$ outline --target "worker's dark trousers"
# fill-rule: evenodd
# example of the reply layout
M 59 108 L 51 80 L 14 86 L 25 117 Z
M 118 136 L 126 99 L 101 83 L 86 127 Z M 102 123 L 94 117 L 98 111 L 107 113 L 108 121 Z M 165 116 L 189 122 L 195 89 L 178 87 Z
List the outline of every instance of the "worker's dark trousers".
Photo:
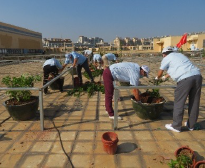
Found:
M 94 82 L 94 80 L 91 72 L 89 68 L 88 61 L 88 59 L 86 59 L 84 63 L 82 65 L 78 65 L 77 67 L 77 71 L 79 79 L 79 83 L 82 84 L 83 80 L 82 82 L 82 73 L 81 72 L 83 66 L 84 69 L 88 74 L 91 80 L 91 82 Z
M 49 74 L 50 74 L 54 75 L 55 78 L 58 74 L 58 68 L 55 66 L 54 66 L 47 65 L 43 67 L 44 77 L 43 81 L 43 85 L 45 85 L 48 81 Z M 63 84 L 61 80 L 59 79 L 57 79 L 56 82 L 57 82 L 59 86 L 59 89 L 62 93 L 63 89 Z M 45 95 L 48 91 L 48 87 L 47 86 L 44 90 Z
M 197 121 L 199 113 L 199 109 L 201 92 L 202 80 L 202 76 L 200 75 L 196 75 L 184 79 L 177 83 L 177 88 L 175 89 L 175 93 L 174 98 L 175 96 L 174 102 L 173 121 L 173 125 L 172 123 L 173 128 L 177 129 L 177 130 L 181 131 L 182 123 L 184 112 L 184 105 L 186 101 L 187 97 L 189 97 L 188 110 L 188 116 L 187 125 L 190 129 L 194 128 L 194 125 Z
M 114 111 L 112 105 L 112 101 L 114 90 L 113 82 L 114 80 L 112 76 L 111 72 L 109 68 L 105 68 L 103 72 L 103 77 L 105 92 L 105 104 L 106 110 L 109 114 L 109 116 L 114 116 Z

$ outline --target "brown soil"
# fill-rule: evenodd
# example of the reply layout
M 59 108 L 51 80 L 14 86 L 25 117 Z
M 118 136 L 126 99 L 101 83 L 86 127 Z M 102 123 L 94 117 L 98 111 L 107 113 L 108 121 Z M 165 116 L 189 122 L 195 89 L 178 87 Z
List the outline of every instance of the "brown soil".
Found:
M 30 100 L 22 101 L 18 101 L 15 99 L 10 99 L 5 102 L 6 105 L 12 105 L 10 106 L 15 105 L 22 105 L 27 104 L 33 102 L 37 101 L 36 100 L 36 97 L 31 97 Z
M 156 98 L 158 97 L 153 97 L 148 94 L 150 93 L 144 92 L 146 93 L 142 93 L 140 96 L 142 104 L 143 103 L 149 103 L 150 104 L 155 103 L 159 103 L 164 101 L 164 99 L 165 98 L 161 97 Z
M 186 149 L 182 149 L 179 153 L 178 155 L 185 155 L 192 159 L 193 155 L 194 154 L 190 153 L 190 150 Z

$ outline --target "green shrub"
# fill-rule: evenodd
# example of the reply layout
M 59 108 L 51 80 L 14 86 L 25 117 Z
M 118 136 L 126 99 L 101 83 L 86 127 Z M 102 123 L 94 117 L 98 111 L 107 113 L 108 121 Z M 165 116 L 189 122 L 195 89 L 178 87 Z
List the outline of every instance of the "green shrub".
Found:
M 2 79 L 2 83 L 6 85 L 6 86 L 11 88 L 18 87 L 33 87 L 33 84 L 37 81 L 41 81 L 41 76 L 37 75 L 32 75 L 24 74 L 19 77 L 15 77 L 11 78 L 10 76 L 7 76 Z M 29 100 L 31 96 L 31 91 L 29 90 L 9 90 L 5 92 L 9 95 L 10 99 L 14 99 L 18 101 L 18 102 L 23 101 Z

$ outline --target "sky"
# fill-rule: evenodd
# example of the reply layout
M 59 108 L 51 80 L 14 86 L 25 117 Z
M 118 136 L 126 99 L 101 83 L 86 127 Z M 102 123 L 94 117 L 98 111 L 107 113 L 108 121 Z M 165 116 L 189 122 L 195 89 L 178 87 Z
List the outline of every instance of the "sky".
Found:
M 185 33 L 200 32 L 205 31 L 205 0 L 0 0 L 0 22 L 2 22 L 25 28 L 30 30 L 42 33 L 42 38 L 68 38 L 75 42 L 77 42 L 79 36 L 84 36 L 89 38 L 94 37 L 100 37 L 106 42 L 110 43 L 117 37 L 123 38 L 128 37 L 147 38 L 152 37 L 169 35 L 174 36 L 180 36 Z

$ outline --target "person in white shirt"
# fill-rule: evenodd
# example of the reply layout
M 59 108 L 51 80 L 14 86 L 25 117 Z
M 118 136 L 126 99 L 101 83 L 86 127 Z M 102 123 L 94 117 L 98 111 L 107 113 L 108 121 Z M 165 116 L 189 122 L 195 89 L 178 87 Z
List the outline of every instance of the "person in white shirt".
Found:
M 117 54 L 109 53 L 105 54 L 102 56 L 103 63 L 103 67 L 104 69 L 108 67 L 109 67 L 109 61 L 113 61 L 117 62 L 117 57 L 116 59 Z
M 113 81 L 128 82 L 133 86 L 138 86 L 139 84 L 139 79 L 145 76 L 148 77 L 148 75 L 150 71 L 149 67 L 145 65 L 143 65 L 140 67 L 137 63 L 127 62 L 123 62 L 121 63 L 113 64 L 108 68 L 104 69 L 103 74 L 103 78 L 105 90 L 105 103 L 106 111 L 108 112 L 109 116 L 110 119 L 114 119 L 114 111 L 112 105 L 112 101 L 114 90 Z M 136 100 L 136 101 L 140 101 L 139 89 L 133 89 L 133 93 Z M 118 117 L 119 121 L 121 118 L 119 115 Z
M 96 69 L 100 69 L 102 65 L 102 58 L 100 54 L 94 54 L 93 57 L 93 63 L 95 66 L 96 67 L 98 68 Z
M 49 75 L 52 75 L 52 77 L 56 77 L 57 76 L 59 72 L 63 71 L 63 69 L 64 69 L 66 65 L 64 65 L 62 66 L 60 62 L 57 59 L 53 58 L 46 58 L 48 59 L 44 62 L 43 67 L 43 71 L 44 75 L 43 84 L 44 86 L 48 81 Z M 58 83 L 60 92 L 63 92 L 63 85 L 62 80 L 58 79 L 55 81 Z M 48 92 L 48 88 L 47 86 L 44 90 L 44 93 L 47 94 Z
M 165 127 L 169 130 L 171 130 L 177 132 L 181 132 L 182 123 L 184 112 L 184 105 L 186 101 L 187 97 L 189 97 L 188 118 L 188 120 L 184 123 L 188 128 L 189 130 L 193 130 L 194 126 L 197 121 L 199 113 L 199 108 L 201 91 L 202 83 L 202 77 L 199 69 L 184 55 L 182 53 L 174 52 L 172 47 L 167 47 L 162 50 L 163 58 L 160 68 L 157 75 L 155 79 L 156 79 L 160 78 L 165 70 L 169 73 L 161 78 L 165 81 L 167 77 L 171 77 L 173 80 L 177 82 L 177 86 L 175 90 L 174 99 L 173 122 L 172 124 L 166 124 Z

